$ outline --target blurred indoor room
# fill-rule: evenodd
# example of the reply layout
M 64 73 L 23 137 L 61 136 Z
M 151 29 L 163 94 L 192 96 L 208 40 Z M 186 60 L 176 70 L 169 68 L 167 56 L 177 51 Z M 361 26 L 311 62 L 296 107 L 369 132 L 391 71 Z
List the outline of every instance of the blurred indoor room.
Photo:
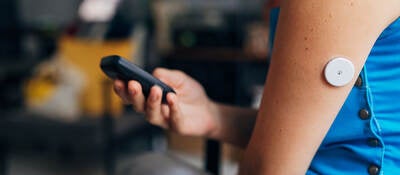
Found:
M 263 86 L 269 62 L 269 33 L 266 0 L 247 1 L 243 0 L 0 0 L 0 160 L 0 175 L 7 175 L 153 175 L 198 175 L 202 174 L 225 175 L 232 175 L 237 173 L 242 150 L 236 147 L 213 140 L 198 137 L 182 136 L 149 124 L 141 113 L 135 112 L 130 105 L 124 104 L 113 91 L 113 82 L 104 75 L 99 67 L 101 58 L 108 55 L 121 55 L 151 73 L 157 66 L 181 70 L 193 77 L 203 85 L 209 97 L 218 102 L 257 108 L 261 100 Z

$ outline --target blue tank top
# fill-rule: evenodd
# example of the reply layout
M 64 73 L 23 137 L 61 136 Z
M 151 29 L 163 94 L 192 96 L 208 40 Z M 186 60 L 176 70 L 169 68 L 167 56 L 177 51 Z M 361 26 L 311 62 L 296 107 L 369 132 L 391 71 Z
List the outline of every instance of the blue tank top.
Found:
M 355 85 L 352 89 L 344 104 L 318 150 L 308 170 L 307 174 L 311 175 L 318 174 L 347 175 L 361 174 L 400 174 L 400 17 L 384 30 L 375 43 L 371 51 Z M 279 10 L 274 8 L 271 13 L 271 31 L 273 37 L 275 31 L 276 22 Z

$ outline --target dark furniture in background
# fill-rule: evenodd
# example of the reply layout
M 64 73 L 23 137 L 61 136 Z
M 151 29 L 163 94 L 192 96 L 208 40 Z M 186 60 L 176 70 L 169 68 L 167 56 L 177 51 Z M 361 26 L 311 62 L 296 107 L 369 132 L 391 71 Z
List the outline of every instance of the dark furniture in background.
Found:
M 14 42 L 21 40 L 20 27 L 17 18 L 17 9 L 16 2 L 11 0 L 6 0 L 4 1 L 0 1 L 0 49 L 0 93 L 0 109 L 14 108 L 22 106 L 23 102 L 22 95 L 22 77 L 27 76 L 20 70 L 24 70 L 26 68 L 22 62 L 20 66 L 15 63 L 23 61 L 19 56 L 19 54 L 21 51 L 20 42 Z M 13 62 L 12 64 L 9 62 Z
M 130 112 L 117 118 L 106 111 L 102 117 L 98 118 L 88 117 L 84 117 L 79 121 L 68 123 L 30 114 L 21 110 L 17 111 L 6 111 L 2 110 L 0 113 L 0 166 L 1 170 L 0 174 L 7 175 L 10 164 L 9 160 L 15 155 L 33 154 L 52 157 L 60 161 L 60 164 L 67 165 L 76 162 L 82 162 L 82 164 L 92 162 L 96 162 L 102 165 L 95 165 L 102 169 L 108 175 L 113 175 L 117 173 L 117 168 L 118 155 L 129 155 L 133 156 L 146 152 L 156 152 L 165 151 L 166 145 L 166 141 L 162 130 L 147 123 L 142 115 Z M 109 83 L 104 83 L 105 91 L 110 92 L 108 88 L 112 88 Z M 104 93 L 105 100 L 109 99 L 109 93 Z M 105 109 L 109 108 L 105 103 Z M 103 159 L 103 163 L 97 162 Z

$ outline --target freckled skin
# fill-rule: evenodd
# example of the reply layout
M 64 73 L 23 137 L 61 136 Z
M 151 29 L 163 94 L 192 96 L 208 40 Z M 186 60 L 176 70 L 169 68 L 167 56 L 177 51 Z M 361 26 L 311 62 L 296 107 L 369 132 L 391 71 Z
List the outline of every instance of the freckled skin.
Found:
M 339 88 L 330 86 L 325 80 L 323 74 L 324 67 L 330 59 L 341 56 L 348 58 L 354 63 L 357 74 L 359 73 L 374 43 L 384 28 L 400 15 L 400 0 L 379 1 L 371 0 L 354 0 L 350 3 L 346 0 L 314 0 L 302 1 L 284 0 L 281 5 L 280 15 L 277 30 L 274 49 L 269 72 L 265 87 L 262 101 L 253 133 L 241 164 L 239 174 L 244 175 L 257 175 L 272 174 L 276 175 L 299 174 L 305 174 L 313 157 L 355 82 L 356 77 L 348 85 Z

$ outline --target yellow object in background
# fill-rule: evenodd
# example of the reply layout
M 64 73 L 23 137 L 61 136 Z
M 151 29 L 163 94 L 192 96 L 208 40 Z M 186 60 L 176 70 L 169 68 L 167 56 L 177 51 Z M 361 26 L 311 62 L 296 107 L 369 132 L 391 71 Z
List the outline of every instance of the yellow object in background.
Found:
M 52 81 L 51 81 L 44 77 L 34 77 L 34 78 L 28 81 L 26 86 L 25 93 L 27 101 L 27 104 L 30 106 L 36 104 L 40 104 L 47 100 L 53 93 L 55 89 L 56 84 Z
M 79 100 L 85 78 L 83 74 L 73 66 L 64 61 L 64 59 L 57 54 L 54 54 L 49 60 L 42 63 L 37 67 L 31 79 L 26 82 L 25 91 L 25 96 L 27 108 L 29 112 L 37 114 L 41 116 L 67 122 L 77 121 L 80 117 L 82 113 L 79 104 Z
M 53 61 L 48 61 L 41 64 L 36 68 L 34 75 L 31 79 L 26 82 L 25 89 L 26 102 L 28 106 L 33 106 L 35 105 L 44 103 L 46 101 L 51 97 L 55 90 L 57 85 L 57 79 L 59 76 L 57 70 L 57 65 L 53 63 L 57 61 L 51 60 Z
M 134 50 L 134 46 L 129 38 L 124 40 L 113 40 L 109 41 L 91 40 L 66 36 L 65 36 L 60 39 L 59 46 L 59 53 L 71 64 L 82 72 L 85 76 L 84 91 L 83 89 L 81 100 L 81 109 L 85 115 L 94 116 L 101 116 L 104 112 L 104 104 L 103 95 L 105 81 L 110 81 L 102 72 L 99 66 L 101 58 L 108 55 L 119 55 L 126 58 L 131 59 Z M 118 97 L 113 92 L 112 87 L 112 83 L 109 83 L 109 93 L 111 93 L 111 102 L 107 102 L 112 105 L 110 108 L 112 113 L 116 115 L 122 111 L 122 103 Z

